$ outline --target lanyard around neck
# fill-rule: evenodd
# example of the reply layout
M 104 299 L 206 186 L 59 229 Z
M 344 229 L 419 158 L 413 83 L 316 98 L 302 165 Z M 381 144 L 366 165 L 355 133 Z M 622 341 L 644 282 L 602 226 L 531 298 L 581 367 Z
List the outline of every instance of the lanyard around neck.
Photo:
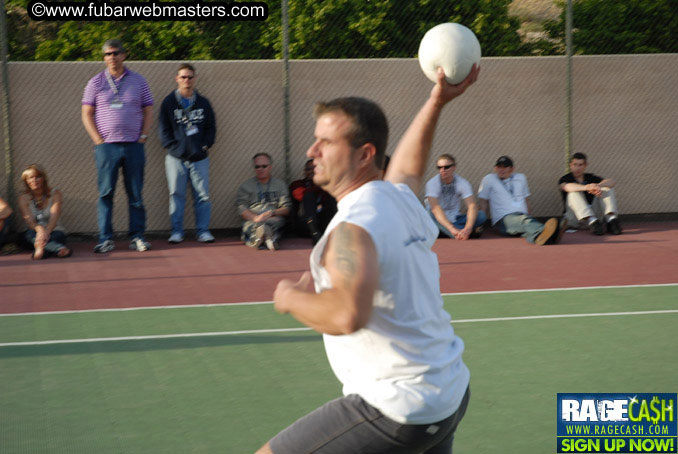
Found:
M 266 200 L 266 197 L 269 192 L 271 180 L 269 178 L 269 180 L 266 184 L 266 188 L 265 192 L 263 189 L 264 189 L 260 182 L 258 180 L 257 183 L 258 193 L 260 201 L 265 202 L 269 200 Z
M 510 194 L 513 198 L 514 194 L 514 190 L 512 182 L 513 180 L 513 175 L 512 175 L 505 180 L 502 180 L 502 183 L 506 189 Z
M 107 70 L 106 69 L 105 73 L 107 81 L 112 92 L 114 93 L 116 101 L 120 101 L 119 94 L 119 90 L 114 81 L 109 71 Z M 122 75 L 121 74 L 120 85 L 122 82 L 122 78 L 124 75 L 124 71 Z

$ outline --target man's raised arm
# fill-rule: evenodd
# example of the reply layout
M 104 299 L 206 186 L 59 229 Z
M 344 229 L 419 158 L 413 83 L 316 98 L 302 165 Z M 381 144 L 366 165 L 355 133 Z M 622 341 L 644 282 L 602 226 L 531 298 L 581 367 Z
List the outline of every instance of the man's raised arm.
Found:
M 472 84 L 477 80 L 479 68 L 474 64 L 470 73 L 464 81 L 456 85 L 451 85 L 446 82 L 442 68 L 438 68 L 438 81 L 432 90 L 429 98 L 414 119 L 400 141 L 392 157 L 384 179 L 393 183 L 405 183 L 416 193 L 418 192 L 424 172 L 438 119 L 443 107 L 453 99 L 459 96 Z

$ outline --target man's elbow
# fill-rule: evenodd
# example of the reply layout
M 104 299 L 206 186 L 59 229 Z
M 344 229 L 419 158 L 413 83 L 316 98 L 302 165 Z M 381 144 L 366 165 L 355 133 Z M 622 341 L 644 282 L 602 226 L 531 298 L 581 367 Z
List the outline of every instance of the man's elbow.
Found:
M 345 335 L 352 334 L 358 331 L 366 326 L 367 320 L 362 318 L 355 312 L 347 311 L 347 312 L 338 317 L 336 321 L 337 326 L 336 327 L 340 334 Z
M 368 301 L 357 302 L 344 310 L 336 319 L 337 327 L 341 334 L 352 334 L 362 329 L 367 325 L 371 315 L 371 310 L 372 299 Z

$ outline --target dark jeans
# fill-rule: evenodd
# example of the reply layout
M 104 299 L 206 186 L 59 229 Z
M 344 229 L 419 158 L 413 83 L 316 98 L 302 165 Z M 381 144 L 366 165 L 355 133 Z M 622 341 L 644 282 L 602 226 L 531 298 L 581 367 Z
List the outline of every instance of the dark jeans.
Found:
M 98 188 L 99 192 L 98 211 L 99 241 L 111 240 L 113 236 L 112 222 L 114 193 L 120 167 L 122 168 L 125 187 L 128 199 L 129 213 L 129 238 L 142 237 L 145 231 L 146 215 L 142 199 L 145 159 L 144 144 L 135 142 L 129 143 L 106 143 L 95 146 L 95 158 L 98 174 Z
M 50 235 L 49 239 L 45 247 L 45 252 L 49 255 L 56 255 L 61 248 L 66 247 L 66 235 L 63 231 L 54 230 Z M 24 238 L 28 246 L 34 247 L 36 236 L 36 231 L 32 230 L 27 230 L 24 235 Z
M 304 195 L 301 202 L 294 201 L 292 211 L 292 222 L 297 234 L 304 237 L 313 236 L 313 232 L 310 228 L 314 228 L 321 236 L 337 211 L 337 205 L 335 200 L 327 195 L 319 197 L 317 192 L 311 191 L 307 191 Z M 308 220 L 314 223 L 312 227 L 309 227 Z M 320 204 L 320 209 L 317 208 Z

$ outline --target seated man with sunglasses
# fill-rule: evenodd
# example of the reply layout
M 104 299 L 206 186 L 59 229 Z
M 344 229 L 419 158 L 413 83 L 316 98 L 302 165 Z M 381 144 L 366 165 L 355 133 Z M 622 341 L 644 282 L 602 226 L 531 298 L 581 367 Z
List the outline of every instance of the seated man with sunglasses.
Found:
M 236 204 L 240 215 L 244 220 L 241 236 L 241 240 L 249 247 L 259 248 L 264 245 L 270 250 L 278 250 L 280 237 L 287 217 L 290 213 L 291 202 L 287 186 L 284 181 L 271 177 L 272 157 L 266 153 L 257 153 L 253 158 L 256 176 L 245 181 L 238 189 Z
M 463 178 L 455 174 L 456 164 L 454 157 L 449 154 L 443 154 L 437 158 L 438 175 L 427 181 L 425 195 L 426 207 L 442 234 L 460 240 L 479 237 L 482 231 L 482 226 L 486 220 L 485 212 L 479 210 L 473 192 L 471 184 Z M 460 209 L 462 199 L 466 206 L 466 214 L 462 214 Z

